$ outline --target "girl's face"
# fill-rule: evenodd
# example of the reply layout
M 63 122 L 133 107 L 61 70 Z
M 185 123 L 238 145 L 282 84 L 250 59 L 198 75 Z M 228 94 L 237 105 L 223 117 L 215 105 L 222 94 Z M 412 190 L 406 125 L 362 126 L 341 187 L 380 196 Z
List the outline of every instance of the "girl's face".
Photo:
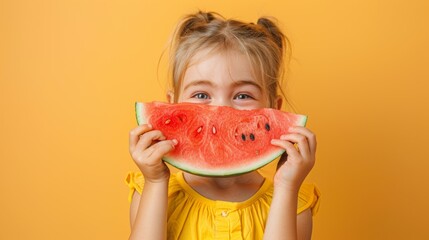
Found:
M 235 51 L 212 53 L 208 54 L 204 51 L 196 54 L 191 60 L 191 63 L 185 73 L 180 90 L 178 98 L 178 102 L 188 102 L 231 107 L 238 109 L 254 109 L 258 108 L 269 107 L 269 102 L 262 85 L 253 75 L 252 67 L 246 56 Z

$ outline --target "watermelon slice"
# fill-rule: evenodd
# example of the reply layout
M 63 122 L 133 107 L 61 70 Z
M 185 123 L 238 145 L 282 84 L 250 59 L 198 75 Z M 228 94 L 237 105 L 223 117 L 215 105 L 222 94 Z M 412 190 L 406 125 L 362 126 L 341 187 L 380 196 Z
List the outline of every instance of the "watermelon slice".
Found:
M 228 176 L 241 174 L 255 170 L 269 163 L 282 154 L 285 150 L 271 144 L 270 140 L 274 138 L 278 139 L 281 135 L 288 133 L 289 126 L 305 126 L 307 120 L 306 116 L 281 111 L 269 108 L 250 110 L 238 110 L 231 107 L 189 103 L 170 104 L 158 102 L 146 103 L 136 102 L 135 108 L 138 125 L 149 123 L 164 134 L 167 139 L 177 139 L 178 143 L 173 151 L 164 156 L 163 160 L 180 169 L 195 174 L 205 176 Z

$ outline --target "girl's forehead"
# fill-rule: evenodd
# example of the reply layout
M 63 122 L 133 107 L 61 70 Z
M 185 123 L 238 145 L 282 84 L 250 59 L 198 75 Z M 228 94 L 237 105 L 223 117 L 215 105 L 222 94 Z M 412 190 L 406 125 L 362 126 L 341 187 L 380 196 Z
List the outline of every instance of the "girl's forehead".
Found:
M 212 48 L 207 48 L 196 51 L 193 55 L 189 60 L 188 68 L 205 60 L 209 58 L 217 57 L 224 58 L 224 60 L 231 60 L 235 58 L 240 58 L 243 54 L 240 52 L 236 50 L 230 49 L 227 50 L 214 47 L 210 47 Z
M 213 48 L 211 49 L 207 49 L 201 50 L 195 53 L 190 59 L 188 63 L 183 76 L 185 77 L 191 72 L 197 71 L 202 74 L 216 74 L 221 70 L 228 71 L 232 75 L 238 77 L 242 77 L 251 78 L 255 80 L 257 79 L 255 72 L 255 66 L 252 66 L 252 62 L 248 56 L 237 50 L 233 49 L 226 49 L 228 50 L 220 49 Z
M 232 79 L 243 78 L 253 80 L 257 80 L 254 69 L 248 56 L 236 50 L 226 50 L 206 49 L 197 52 L 190 60 L 185 72 L 184 76 L 184 80 L 189 80 L 189 78 L 193 78 L 199 75 L 201 77 L 215 77 L 223 74 L 228 73 Z

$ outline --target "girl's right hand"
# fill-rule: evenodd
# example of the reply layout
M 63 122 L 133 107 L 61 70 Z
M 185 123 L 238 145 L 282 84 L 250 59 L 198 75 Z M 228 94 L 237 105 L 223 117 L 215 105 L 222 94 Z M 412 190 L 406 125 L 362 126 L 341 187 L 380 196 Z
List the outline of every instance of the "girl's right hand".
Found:
M 167 140 L 160 130 L 153 130 L 151 125 L 143 124 L 131 130 L 129 137 L 129 148 L 130 154 L 144 176 L 146 182 L 159 182 L 168 181 L 170 175 L 170 171 L 166 165 L 162 160 L 163 156 L 172 150 L 177 143 L 177 140 Z

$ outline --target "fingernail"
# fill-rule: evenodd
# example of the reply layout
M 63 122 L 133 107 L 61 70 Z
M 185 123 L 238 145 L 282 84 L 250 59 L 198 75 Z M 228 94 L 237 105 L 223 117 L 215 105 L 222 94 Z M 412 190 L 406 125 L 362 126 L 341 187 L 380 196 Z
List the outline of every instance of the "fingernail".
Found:
M 173 145 L 177 145 L 178 143 L 179 142 L 175 139 L 172 140 L 173 144 Z

